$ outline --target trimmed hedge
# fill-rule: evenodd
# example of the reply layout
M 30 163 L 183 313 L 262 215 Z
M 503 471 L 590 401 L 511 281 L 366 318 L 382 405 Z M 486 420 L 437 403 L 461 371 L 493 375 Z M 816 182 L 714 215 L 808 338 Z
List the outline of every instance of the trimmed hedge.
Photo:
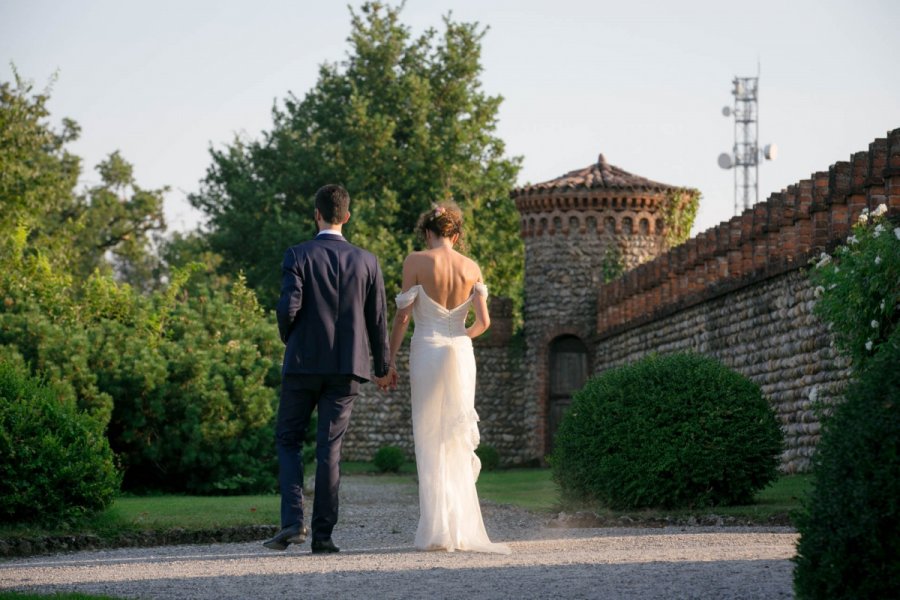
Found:
M 746 503 L 776 477 L 782 435 L 774 413 L 756 384 L 712 359 L 692 354 L 675 354 L 664 356 L 652 356 L 593 378 L 574 396 L 572 405 L 560 425 L 550 461 L 555 478 L 566 497 L 579 500 L 596 500 L 613 509 L 703 507 Z
M 78 410 L 66 390 L 58 390 L 31 376 L 23 361 L 5 358 L 0 363 L 0 521 L 11 523 L 34 522 L 50 524 L 73 521 L 86 514 L 104 509 L 111 503 L 119 490 L 120 476 L 115 467 L 113 453 L 96 420 Z
M 494 446 L 488 445 L 482 445 L 476 448 L 475 453 L 478 457 L 481 463 L 482 470 L 487 471 L 492 471 L 497 469 L 500 465 L 500 455 L 498 450 Z
M 392 472 L 393 473 L 398 473 L 406 458 L 404 451 L 398 447 L 392 446 L 383 446 L 374 454 L 373 462 L 378 471 L 382 473 Z
M 895 329 L 893 335 L 869 361 L 867 368 L 849 388 L 845 399 L 824 422 L 824 429 L 813 463 L 814 481 L 812 490 L 796 520 L 800 537 L 794 577 L 797 598 L 900 598 L 900 329 Z

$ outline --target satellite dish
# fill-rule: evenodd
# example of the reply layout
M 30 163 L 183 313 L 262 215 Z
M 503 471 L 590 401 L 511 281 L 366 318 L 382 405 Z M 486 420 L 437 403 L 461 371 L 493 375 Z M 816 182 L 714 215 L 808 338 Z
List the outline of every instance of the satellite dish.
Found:
M 769 160 L 773 160 L 777 159 L 778 153 L 778 149 L 777 144 L 773 143 L 765 146 L 764 149 L 764 155 L 765 159 Z
M 723 169 L 729 169 L 732 167 L 733 163 L 731 155 L 727 153 L 721 153 L 719 156 L 717 161 L 719 166 Z
M 727 117 L 731 116 L 731 107 L 727 106 L 723 107 L 722 112 L 723 116 Z

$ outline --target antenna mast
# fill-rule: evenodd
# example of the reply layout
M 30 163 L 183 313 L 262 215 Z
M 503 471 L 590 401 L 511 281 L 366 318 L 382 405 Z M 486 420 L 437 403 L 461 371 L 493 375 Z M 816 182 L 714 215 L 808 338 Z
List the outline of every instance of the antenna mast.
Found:
M 734 144 L 732 154 L 722 153 L 718 159 L 718 165 L 724 169 L 734 168 L 734 213 L 736 214 L 751 207 L 759 201 L 758 178 L 758 169 L 761 155 L 768 160 L 774 160 L 777 155 L 777 146 L 773 144 L 767 145 L 761 154 L 758 145 L 758 88 L 759 74 L 755 77 L 735 77 L 732 82 L 733 108 L 727 106 L 722 109 L 723 116 L 734 116 Z

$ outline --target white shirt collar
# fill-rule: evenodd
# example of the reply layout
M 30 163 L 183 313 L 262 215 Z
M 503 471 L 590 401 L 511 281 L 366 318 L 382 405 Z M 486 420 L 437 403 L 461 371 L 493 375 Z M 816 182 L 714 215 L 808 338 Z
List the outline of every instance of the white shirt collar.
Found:
M 325 236 L 344 237 L 341 233 L 330 229 L 326 229 L 318 232 L 316 237 Z

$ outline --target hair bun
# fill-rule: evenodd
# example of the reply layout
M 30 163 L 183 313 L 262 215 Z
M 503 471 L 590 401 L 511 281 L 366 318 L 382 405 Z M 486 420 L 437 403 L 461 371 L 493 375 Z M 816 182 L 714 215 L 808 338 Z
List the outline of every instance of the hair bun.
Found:
M 417 231 L 424 237 L 426 231 L 430 231 L 435 234 L 441 237 L 448 238 L 457 235 L 462 236 L 462 212 L 458 206 L 452 202 L 443 202 L 434 204 L 432 208 L 421 215 L 417 227 Z

